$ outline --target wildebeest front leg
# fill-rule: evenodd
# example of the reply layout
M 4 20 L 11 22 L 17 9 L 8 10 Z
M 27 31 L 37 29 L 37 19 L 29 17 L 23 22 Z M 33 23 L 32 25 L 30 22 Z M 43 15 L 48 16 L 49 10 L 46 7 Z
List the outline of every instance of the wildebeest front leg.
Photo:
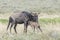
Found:
M 24 25 L 24 32 L 27 33 L 28 22 L 25 22 Z
M 35 25 L 34 27 L 34 33 L 35 31 Z
M 14 27 L 15 33 L 17 33 L 16 29 L 17 23 L 15 23 Z
M 33 28 L 33 32 L 35 32 L 35 26 L 33 25 L 30 26 Z

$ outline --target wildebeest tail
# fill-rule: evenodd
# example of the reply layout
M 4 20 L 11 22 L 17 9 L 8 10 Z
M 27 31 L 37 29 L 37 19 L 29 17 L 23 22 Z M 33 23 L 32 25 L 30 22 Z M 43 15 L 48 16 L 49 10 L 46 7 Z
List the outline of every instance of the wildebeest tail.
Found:
M 9 22 L 11 23 L 13 21 L 12 17 L 9 17 Z

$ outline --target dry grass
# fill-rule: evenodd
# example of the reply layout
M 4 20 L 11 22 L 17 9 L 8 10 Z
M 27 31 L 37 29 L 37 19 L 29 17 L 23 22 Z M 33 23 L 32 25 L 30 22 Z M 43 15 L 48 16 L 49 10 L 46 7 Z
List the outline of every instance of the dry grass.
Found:
M 12 31 L 11 35 L 8 29 L 8 33 L 6 30 L 7 26 L 7 23 L 5 24 L 0 23 L 0 33 L 1 37 L 0 35 L 0 40 L 60 40 L 60 26 L 59 28 L 60 24 L 59 23 L 53 24 L 52 23 L 46 24 L 42 25 L 44 24 L 41 24 L 41 28 L 43 31 L 43 33 L 39 32 L 41 31 L 36 30 L 35 33 L 34 33 L 32 28 L 29 26 L 28 29 L 27 35 L 23 33 L 23 27 L 24 29 L 23 24 L 18 25 L 17 28 L 17 32 L 19 33 L 15 34 L 15 33 L 12 27 Z
M 15 34 L 14 29 L 12 28 L 12 33 L 10 34 L 10 31 L 9 30 L 8 31 L 6 29 L 7 28 L 7 25 L 8 23 L 7 23 L 8 21 L 4 19 L 8 19 L 8 17 L 6 17 L 4 18 L 5 15 L 3 16 L 2 14 L 0 19 L 2 19 L 2 20 L 0 20 L 0 40 L 60 40 L 60 23 L 57 22 L 57 23 L 55 23 L 53 24 L 53 23 L 50 23 L 50 21 L 52 21 L 52 20 L 49 20 L 50 18 L 44 18 L 43 16 L 42 20 L 40 19 L 40 25 L 42 30 L 44 31 L 42 33 L 40 31 L 36 30 L 34 34 L 33 29 L 30 26 L 28 27 L 28 32 L 27 32 L 27 35 L 23 33 L 24 25 L 23 24 L 20 24 L 20 25 L 19 24 L 17 25 L 17 31 L 19 33 Z M 59 18 L 57 18 L 58 19 L 57 21 L 59 20 Z M 53 20 L 53 22 L 56 22 Z M 42 20 L 44 20 L 44 22 Z M 6 23 L 4 23 L 6 21 Z M 6 14 L 9 15 L 9 14 Z M 56 18 L 56 17 L 55 17 Z M 45 23 L 46 22 L 46 23 Z

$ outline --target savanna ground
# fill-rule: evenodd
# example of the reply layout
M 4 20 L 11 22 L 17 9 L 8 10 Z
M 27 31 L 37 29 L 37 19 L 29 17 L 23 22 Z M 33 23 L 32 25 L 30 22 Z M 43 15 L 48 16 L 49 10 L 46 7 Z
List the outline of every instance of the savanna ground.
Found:
M 60 40 L 60 0 L 0 0 L 0 40 Z M 32 28 L 29 26 L 28 29 L 27 35 L 23 33 L 23 31 L 24 25 L 22 24 L 19 25 L 18 23 L 17 30 L 18 33 L 16 35 L 13 29 L 12 27 L 12 33 L 10 34 L 9 29 L 7 33 L 6 27 L 7 29 L 8 19 L 12 12 L 13 14 L 16 10 L 17 12 L 21 10 L 25 10 L 28 11 L 39 12 L 40 13 L 39 18 L 39 23 L 43 32 L 41 33 L 40 31 L 36 30 L 35 33 L 34 33 Z
M 34 32 L 33 31 L 33 30 L 29 25 L 27 34 L 25 34 L 23 33 L 24 25 L 22 24 L 18 24 L 17 27 L 17 32 L 19 33 L 15 34 L 13 27 L 12 29 L 12 31 L 11 35 L 8 29 L 8 31 L 6 30 L 8 22 L 8 19 L 11 14 L 3 14 L 5 15 L 1 14 L 0 15 L 0 40 L 60 40 L 60 14 L 51 14 L 53 15 L 49 14 L 51 15 L 47 14 L 42 14 L 42 12 L 39 16 L 39 23 L 43 32 L 41 32 L 37 30 Z

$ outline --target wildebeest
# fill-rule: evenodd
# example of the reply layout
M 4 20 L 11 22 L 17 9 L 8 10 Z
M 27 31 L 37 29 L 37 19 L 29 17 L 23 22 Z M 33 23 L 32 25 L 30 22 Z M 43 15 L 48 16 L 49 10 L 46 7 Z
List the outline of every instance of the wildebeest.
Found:
M 36 22 L 38 17 L 35 15 L 35 16 L 30 13 L 26 11 L 23 11 L 17 14 L 11 15 L 9 18 L 9 24 L 8 22 L 7 31 L 9 27 L 11 24 L 10 31 L 11 33 L 11 29 L 13 26 L 14 24 L 14 29 L 17 34 L 16 28 L 17 24 L 23 24 L 24 22 L 24 32 L 26 33 L 27 32 L 28 22 L 31 21 Z
M 28 23 L 33 29 L 34 27 L 34 31 L 35 33 L 35 28 L 38 28 L 42 33 L 42 31 L 38 22 L 29 21 Z

